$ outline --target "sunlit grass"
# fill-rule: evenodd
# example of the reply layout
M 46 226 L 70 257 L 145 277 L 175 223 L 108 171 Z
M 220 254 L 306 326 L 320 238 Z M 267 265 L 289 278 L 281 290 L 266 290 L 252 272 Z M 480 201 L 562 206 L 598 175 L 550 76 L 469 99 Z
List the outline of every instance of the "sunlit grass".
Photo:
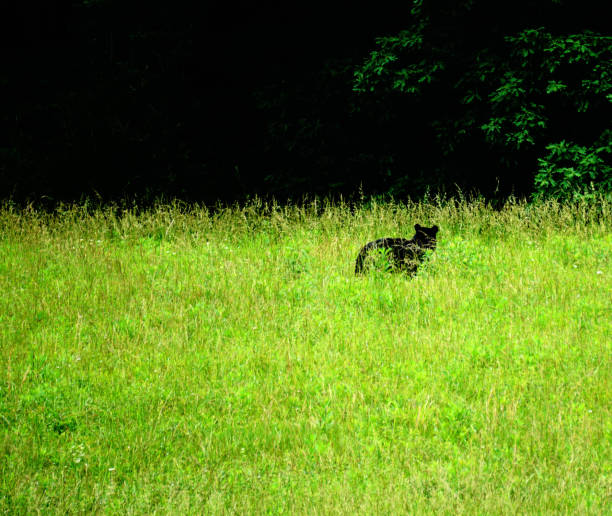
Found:
M 495 211 L 483 201 L 423 203 L 266 205 L 262 203 L 218 210 L 167 204 L 148 210 L 65 208 L 52 215 L 5 206 L 0 213 L 0 511 L 12 513 L 66 513 L 100 511 L 107 513 L 420 513 L 424 512 L 498 514 L 565 512 L 603 514 L 612 510 L 612 324 L 610 268 L 612 206 L 608 203 L 567 205 L 510 203 Z M 413 223 L 440 225 L 438 248 L 416 277 L 379 273 L 354 277 L 355 256 L 365 242 L 383 236 L 413 237 Z

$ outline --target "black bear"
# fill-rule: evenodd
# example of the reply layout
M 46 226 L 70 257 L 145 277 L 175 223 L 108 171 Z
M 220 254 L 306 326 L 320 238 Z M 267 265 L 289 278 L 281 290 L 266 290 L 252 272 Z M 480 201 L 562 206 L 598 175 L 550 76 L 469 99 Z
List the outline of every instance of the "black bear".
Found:
M 418 224 L 415 224 L 416 233 L 413 238 L 409 240 L 404 238 L 383 238 L 367 243 L 361 250 L 357 257 L 355 269 L 355 275 L 364 272 L 365 259 L 372 250 L 379 249 L 387 249 L 390 260 L 395 269 L 404 271 L 410 274 L 414 274 L 425 256 L 427 250 L 435 250 L 437 241 L 436 238 L 439 228 L 435 225 L 431 227 L 424 227 Z

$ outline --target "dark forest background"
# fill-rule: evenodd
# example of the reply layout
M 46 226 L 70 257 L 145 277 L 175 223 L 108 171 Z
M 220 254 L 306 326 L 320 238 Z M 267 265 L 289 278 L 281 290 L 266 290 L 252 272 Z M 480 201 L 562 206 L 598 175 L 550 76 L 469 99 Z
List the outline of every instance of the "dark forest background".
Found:
M 2 58 L 1 78 L 0 197 L 23 201 L 69 201 L 92 197 L 107 200 L 135 197 L 149 200 L 161 195 L 208 202 L 240 200 L 253 195 L 293 198 L 309 195 L 391 194 L 397 196 L 419 196 L 429 192 L 477 191 L 489 196 L 520 195 L 569 195 L 611 191 L 612 151 L 612 27 L 603 2 L 553 0 L 492 2 L 488 0 L 378 2 L 365 6 L 355 3 L 317 3 L 157 0 L 8 1 L 0 7 Z

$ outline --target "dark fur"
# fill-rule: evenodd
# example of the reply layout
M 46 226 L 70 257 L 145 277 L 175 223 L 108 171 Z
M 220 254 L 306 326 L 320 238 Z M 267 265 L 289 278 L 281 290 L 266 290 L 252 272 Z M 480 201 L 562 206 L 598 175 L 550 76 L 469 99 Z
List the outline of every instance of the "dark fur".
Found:
M 373 250 L 381 248 L 389 249 L 391 260 L 396 269 L 406 272 L 410 274 L 414 274 L 425 256 L 427 250 L 435 250 L 437 241 L 436 236 L 439 229 L 436 225 L 429 227 L 425 227 L 415 224 L 416 233 L 413 238 L 409 240 L 404 238 L 383 238 L 367 243 L 361 250 L 357 257 L 355 269 L 355 274 L 360 274 L 364 272 L 364 266 L 367 255 Z

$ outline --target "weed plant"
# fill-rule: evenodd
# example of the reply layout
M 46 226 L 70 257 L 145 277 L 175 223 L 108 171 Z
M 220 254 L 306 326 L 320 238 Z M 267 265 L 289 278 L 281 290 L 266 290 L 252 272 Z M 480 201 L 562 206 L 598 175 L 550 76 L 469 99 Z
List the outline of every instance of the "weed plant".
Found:
M 352 204 L 316 202 L 285 206 L 254 201 L 247 205 L 218 209 L 170 204 L 148 209 L 65 207 L 51 214 L 4 205 L 0 218 L 0 513 L 61 514 L 98 512 L 113 514 L 191 513 L 286 514 L 500 514 L 539 513 L 609 514 L 612 510 L 612 325 L 610 267 L 612 207 L 608 200 L 590 204 L 526 203 L 512 200 L 496 210 L 482 200 Z M 375 270 L 362 278 L 354 276 L 354 260 L 363 243 L 384 236 L 412 236 L 414 223 L 440 226 L 437 249 L 414 278 Z

